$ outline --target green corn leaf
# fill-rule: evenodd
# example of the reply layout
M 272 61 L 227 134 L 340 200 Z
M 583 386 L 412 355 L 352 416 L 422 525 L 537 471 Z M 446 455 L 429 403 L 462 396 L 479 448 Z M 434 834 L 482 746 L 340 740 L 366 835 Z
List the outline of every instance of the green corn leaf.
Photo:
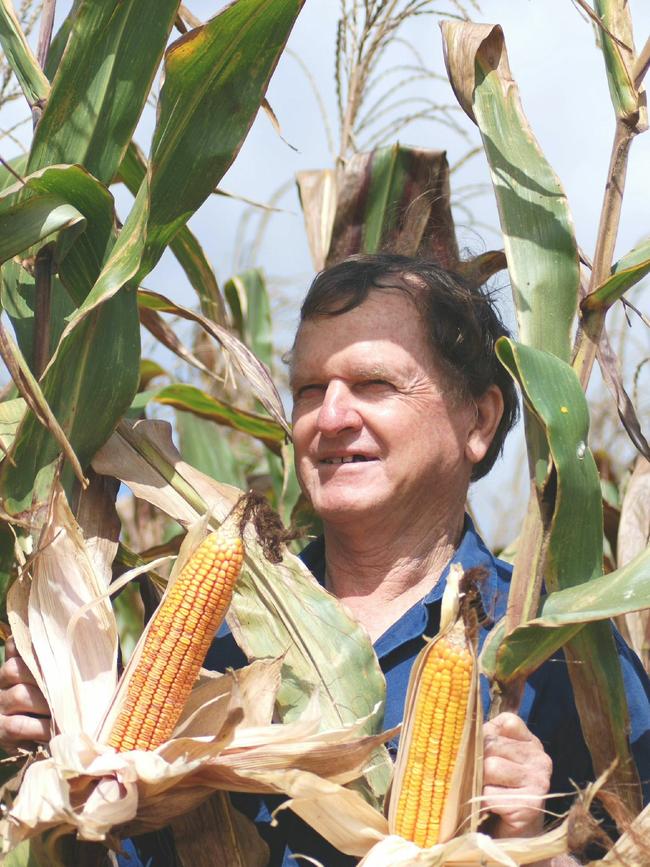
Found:
M 139 279 L 152 268 L 166 245 L 212 192 L 236 155 L 264 97 L 269 80 L 304 0 L 238 0 L 205 24 L 184 35 L 168 51 L 165 58 L 165 78 L 159 101 L 159 116 L 154 134 L 150 164 L 151 174 L 150 209 L 146 257 Z M 179 166 L 192 168 L 179 172 Z
M 132 209 L 98 280 L 69 326 L 71 331 L 96 307 L 102 304 L 123 286 L 140 282 L 156 263 L 177 232 L 210 194 L 235 157 L 256 114 L 273 70 L 304 0 L 238 0 L 201 27 L 191 31 L 171 46 L 165 57 L 165 83 L 160 95 L 159 110 L 148 174 L 142 182 Z
M 11 167 L 16 174 L 12 173 L 4 164 L 0 164 L 0 192 L 14 185 L 25 173 L 28 156 L 25 154 L 6 161 L 7 165 Z
M 40 382 L 43 394 L 83 467 L 87 465 L 95 452 L 112 432 L 118 419 L 126 412 L 137 389 L 139 374 L 140 337 L 136 293 L 125 291 L 117 295 L 86 319 L 74 333 L 62 339 Z M 46 504 L 57 469 L 60 448 L 47 430 L 39 423 L 32 413 L 28 413 L 18 429 L 12 452 L 16 465 L 3 461 L 0 471 L 0 492 L 7 512 L 18 517 L 33 508 Z M 70 483 L 69 474 L 64 474 L 64 483 Z
M 544 578 L 549 591 L 580 585 L 602 575 L 602 504 L 597 466 L 587 445 L 589 415 L 586 402 L 579 380 L 569 365 L 551 354 L 501 338 L 497 345 L 498 357 L 521 386 L 528 407 L 546 436 L 552 462 L 546 477 L 539 487 L 539 499 L 547 517 L 542 528 L 542 548 L 547 550 Z M 627 706 L 619 663 L 610 626 L 607 622 L 585 625 L 566 645 L 565 653 L 583 730 L 597 774 L 603 772 L 616 757 L 619 763 L 610 780 L 626 803 L 636 812 L 640 797 L 637 777 L 625 734 L 628 723 Z M 497 679 L 508 680 L 497 664 Z
M 585 298 L 581 305 L 584 312 L 600 309 L 607 309 L 629 289 L 635 285 L 650 272 L 650 239 L 647 239 L 619 260 L 612 268 L 612 275 L 592 293 Z
M 25 413 L 26 405 L 23 398 L 14 398 L 0 403 L 0 448 L 5 453 L 9 450 L 15 438 L 16 432 Z
M 280 446 L 285 440 L 285 430 L 272 419 L 236 408 L 191 385 L 177 383 L 154 391 L 150 400 L 188 412 L 247 434 L 259 440 L 276 453 L 280 453 Z
M 44 404 L 49 407 L 82 468 L 111 433 L 118 419 L 128 408 L 138 384 L 139 324 L 136 293 L 124 291 L 94 312 L 72 333 L 61 337 L 39 384 Z M 30 210 L 33 201 L 67 200 L 80 216 L 75 226 L 85 229 L 73 241 L 61 235 L 57 256 L 61 258 L 60 275 L 76 294 L 74 302 L 83 303 L 83 294 L 94 281 L 113 238 L 114 224 L 113 200 L 108 190 L 79 166 L 54 166 L 29 175 L 16 195 L 6 189 L 1 201 L 14 210 Z M 21 422 L 12 447 L 13 463 L 4 461 L 0 470 L 0 491 L 8 514 L 19 515 L 46 502 L 59 460 L 61 436 L 57 440 L 30 411 Z M 9 297 L 21 321 L 20 334 L 24 346 L 33 347 L 33 287 L 21 279 L 21 267 L 7 270 L 3 269 L 3 295 Z M 61 294 L 68 295 L 59 281 L 53 281 L 55 334 L 59 332 L 63 305 Z M 71 481 L 67 469 L 63 480 Z
M 243 462 L 237 459 L 227 438 L 214 424 L 207 420 L 187 412 L 176 411 L 176 424 L 179 440 L 179 449 L 185 461 L 215 480 L 244 489 L 247 485 Z
M 27 100 L 31 106 L 47 98 L 50 91 L 50 84 L 41 69 L 28 44 L 15 13 L 11 0 L 0 0 L 0 43 L 12 69 L 16 75 Z
M 624 614 L 650 607 L 650 547 L 623 567 L 611 573 L 595 578 L 584 584 L 551 593 L 542 600 L 539 616 L 505 636 L 504 623 L 497 625 L 491 632 L 484 645 L 481 655 L 481 667 L 488 676 L 495 676 L 497 672 L 506 679 L 527 677 L 558 649 L 580 631 L 585 623 L 609 619 Z
M 211 320 L 220 324 L 226 324 L 224 303 L 214 271 L 204 251 L 196 237 L 187 226 L 182 226 L 170 243 L 170 249 L 185 272 L 190 283 L 197 293 L 203 314 Z M 147 171 L 147 161 L 135 142 L 130 142 L 119 169 L 119 179 L 125 184 L 132 194 L 136 196 Z
M 78 459 L 46 400 L 39 384 L 33 375 L 23 355 L 11 336 L 0 323 L 0 354 L 16 386 L 35 417 L 52 436 L 68 460 L 78 479 L 85 485 L 85 479 Z M 7 463 L 13 468 L 18 469 L 15 454 L 16 449 L 12 447 Z M 19 433 L 18 430 L 14 439 L 14 444 L 18 442 Z
M 112 195 L 83 169 L 77 166 L 52 166 L 24 176 L 23 180 L 5 188 L 0 194 L 0 262 L 4 261 L 26 250 L 63 229 L 75 226 L 77 231 L 62 236 L 58 257 L 63 259 L 80 233 L 92 235 L 91 241 L 83 244 L 83 256 L 93 251 L 97 272 L 99 268 L 98 256 L 103 257 L 107 244 L 107 238 L 113 226 L 114 212 Z
M 272 371 L 273 363 L 272 323 L 270 300 L 263 272 L 259 269 L 250 269 L 232 278 L 225 284 L 224 293 L 232 314 L 235 327 L 243 341 L 261 362 L 262 362 Z
M 595 0 L 595 9 L 604 27 L 597 26 L 597 33 L 604 57 L 610 94 L 617 117 L 629 125 L 637 125 L 640 132 L 647 124 L 647 111 L 634 84 L 633 72 L 635 60 L 635 55 L 631 12 L 628 5 L 620 0 Z
M 74 0 L 71 8 L 58 30 L 52 38 L 48 52 L 44 72 L 51 83 L 58 68 L 72 30 L 73 24 L 78 11 L 84 0 Z
M 517 86 L 511 75 L 502 30 L 497 26 L 445 21 L 442 26 L 447 67 L 451 83 L 462 108 L 479 127 L 493 182 L 516 309 L 520 342 L 549 351 L 568 362 L 571 351 L 571 329 L 577 306 L 579 279 L 579 261 L 572 220 L 567 200 L 558 178 L 544 156 L 530 128 L 521 105 Z
M 65 319 L 83 299 L 96 278 L 107 250 L 113 239 L 114 203 L 109 191 L 79 166 L 53 166 L 26 176 L 23 184 L 7 188 L 0 196 L 1 260 L 20 253 L 28 260 L 32 258 L 34 245 L 55 233 L 58 239 L 53 257 L 59 261 L 59 276 L 54 275 L 52 282 L 49 333 L 49 356 L 54 353 L 65 324 Z M 33 342 L 35 289 L 33 273 L 16 260 L 5 262 L 3 269 L 2 301 L 15 327 L 19 345 L 24 356 L 31 362 L 34 353 Z M 50 231 L 55 225 L 57 232 Z
M 82 0 L 72 19 L 66 50 L 56 71 L 47 105 L 36 130 L 29 161 L 30 171 L 56 163 L 76 163 L 84 166 L 104 184 L 110 183 L 120 163 L 142 111 L 164 51 L 179 5 L 179 0 L 122 0 L 118 4 L 95 0 Z
M 84 222 L 83 216 L 76 208 L 55 196 L 42 195 L 31 197 L 26 201 L 7 206 L 4 202 L 0 203 L 0 261 L 4 262 L 21 252 L 61 231 Z

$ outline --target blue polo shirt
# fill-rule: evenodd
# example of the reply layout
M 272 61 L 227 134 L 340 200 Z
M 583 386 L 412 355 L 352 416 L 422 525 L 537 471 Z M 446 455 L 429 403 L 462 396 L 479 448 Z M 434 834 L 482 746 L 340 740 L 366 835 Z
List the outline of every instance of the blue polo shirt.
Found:
M 435 587 L 410 609 L 375 642 L 374 648 L 386 680 L 385 729 L 401 723 L 410 669 L 427 636 L 434 636 L 439 629 L 440 605 L 450 566 L 459 562 L 464 568 L 481 567 L 485 570 L 481 593 L 485 617 L 478 640 L 481 645 L 494 622 L 504 616 L 512 567 L 491 554 L 476 532 L 470 519 L 466 518 L 465 528 L 459 546 Z M 526 683 L 520 713 L 530 729 L 541 741 L 553 761 L 551 792 L 573 792 L 574 784 L 583 785 L 594 778 L 589 752 L 584 741 L 563 654 L 559 651 L 533 674 Z M 292 853 L 309 855 L 327 867 L 346 867 L 357 863 L 357 859 L 343 855 L 332 847 L 289 810 L 279 811 L 277 827 L 270 827 L 271 811 L 281 802 L 281 798 L 233 794 L 233 805 L 253 819 L 272 852 L 268 867 L 296 867 Z M 644 802 L 650 801 L 650 683 L 637 657 L 615 632 L 629 706 L 631 726 L 630 737 L 632 751 L 643 784 Z M 160 832 L 125 842 L 125 855 L 117 857 L 120 867 L 173 867 L 176 862 L 170 833 Z M 225 626 L 215 640 L 206 659 L 206 667 L 215 670 L 243 667 L 247 661 Z M 323 539 L 319 539 L 307 546 L 301 557 L 320 583 L 324 583 L 325 564 Z M 490 704 L 488 683 L 483 678 L 482 697 L 486 715 Z M 568 806 L 569 797 L 565 803 L 553 800 L 553 812 L 560 812 Z M 394 758 L 397 747 L 396 738 L 386 745 Z

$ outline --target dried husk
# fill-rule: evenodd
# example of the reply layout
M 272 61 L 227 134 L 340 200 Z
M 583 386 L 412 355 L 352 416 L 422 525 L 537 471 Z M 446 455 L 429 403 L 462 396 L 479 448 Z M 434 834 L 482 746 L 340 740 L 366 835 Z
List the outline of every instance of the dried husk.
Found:
M 475 831 L 478 826 L 482 783 L 482 715 L 476 649 L 476 629 L 466 622 L 469 617 L 468 606 L 464 604 L 467 590 L 462 588 L 464 571 L 460 564 L 452 564 L 442 602 L 440 628 L 438 634 L 419 653 L 411 670 L 405 703 L 405 714 L 389 801 L 388 820 L 391 833 L 395 832 L 396 815 L 400 792 L 406 770 L 409 749 L 414 736 L 415 710 L 424 666 L 439 641 L 453 636 L 453 640 L 465 646 L 472 658 L 473 663 L 469 697 L 457 760 L 453 770 L 450 788 L 441 819 L 439 842 L 445 842 L 461 831 Z

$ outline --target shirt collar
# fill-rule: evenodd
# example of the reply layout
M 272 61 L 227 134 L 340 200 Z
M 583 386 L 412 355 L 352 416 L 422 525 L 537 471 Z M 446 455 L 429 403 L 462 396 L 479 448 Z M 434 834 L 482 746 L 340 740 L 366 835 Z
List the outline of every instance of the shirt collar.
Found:
M 497 607 L 498 578 L 495 558 L 490 552 L 476 530 L 471 517 L 466 514 L 460 543 L 441 575 L 440 579 L 422 601 L 428 606 L 436 603 L 442 598 L 451 565 L 458 564 L 466 568 L 483 567 L 487 574 L 480 588 L 484 610 L 490 615 Z M 303 551 L 300 556 L 320 584 L 325 586 L 325 547 L 323 537 L 319 537 L 310 543 Z

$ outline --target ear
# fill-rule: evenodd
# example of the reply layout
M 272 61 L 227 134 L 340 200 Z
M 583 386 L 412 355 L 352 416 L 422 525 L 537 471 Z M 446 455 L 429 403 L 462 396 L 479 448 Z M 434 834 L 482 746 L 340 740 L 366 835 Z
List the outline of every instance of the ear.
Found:
M 495 434 L 503 413 L 504 403 L 502 392 L 496 385 L 491 385 L 482 396 L 474 401 L 476 411 L 474 424 L 468 434 L 465 449 L 465 455 L 471 464 L 477 464 L 484 458 Z

